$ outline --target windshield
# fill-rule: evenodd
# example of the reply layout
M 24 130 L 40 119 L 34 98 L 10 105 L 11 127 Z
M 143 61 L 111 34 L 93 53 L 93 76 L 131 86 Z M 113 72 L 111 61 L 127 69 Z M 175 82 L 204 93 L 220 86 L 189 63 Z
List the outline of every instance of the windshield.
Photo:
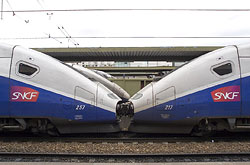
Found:
M 130 99 L 135 100 L 136 100 L 140 99 L 143 95 L 144 94 L 138 93 Z

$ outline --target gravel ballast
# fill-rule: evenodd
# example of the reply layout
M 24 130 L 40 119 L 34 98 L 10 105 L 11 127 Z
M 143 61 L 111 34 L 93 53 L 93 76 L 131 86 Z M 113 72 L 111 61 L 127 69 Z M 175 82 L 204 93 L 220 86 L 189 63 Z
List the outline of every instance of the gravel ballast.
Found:
M 250 142 L 205 142 L 199 143 L 195 142 L 183 143 L 96 143 L 90 144 L 92 143 L 87 143 L 67 142 L 69 143 L 61 142 L 4 142 L 0 141 L 0 152 L 9 152 L 32 153 L 70 153 L 93 154 L 131 154 L 135 153 L 139 154 L 170 153 L 231 153 L 235 153 L 250 152 Z

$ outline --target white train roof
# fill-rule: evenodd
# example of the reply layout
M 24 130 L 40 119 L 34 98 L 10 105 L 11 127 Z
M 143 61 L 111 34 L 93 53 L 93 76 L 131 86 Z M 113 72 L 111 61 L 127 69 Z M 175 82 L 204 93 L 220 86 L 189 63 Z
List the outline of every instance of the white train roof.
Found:
M 13 45 L 3 44 L 5 43 L 0 43 L 0 58 L 7 58 L 7 57 L 11 58 L 12 54 L 12 50 L 14 46 Z

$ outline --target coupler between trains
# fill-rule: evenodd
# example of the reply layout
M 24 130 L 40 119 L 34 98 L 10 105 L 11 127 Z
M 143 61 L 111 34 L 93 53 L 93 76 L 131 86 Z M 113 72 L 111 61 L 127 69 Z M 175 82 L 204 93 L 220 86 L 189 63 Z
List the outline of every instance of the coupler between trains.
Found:
M 121 131 L 128 131 L 130 125 L 133 117 L 134 115 L 134 108 L 133 103 L 129 101 L 125 102 L 122 102 L 122 101 L 118 103 L 116 108 L 116 112 L 117 118 Z

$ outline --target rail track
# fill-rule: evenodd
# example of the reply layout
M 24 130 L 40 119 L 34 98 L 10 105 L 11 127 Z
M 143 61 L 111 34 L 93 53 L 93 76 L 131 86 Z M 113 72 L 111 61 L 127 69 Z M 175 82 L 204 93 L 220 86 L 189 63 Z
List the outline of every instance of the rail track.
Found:
M 250 162 L 250 153 L 221 153 L 215 154 L 211 153 L 207 154 L 184 154 L 186 153 L 180 154 L 108 154 L 110 155 L 102 154 L 62 154 L 48 153 L 44 154 L 22 153 L 0 153 L 0 162 L 81 162 L 96 163 L 100 162 L 105 163 L 119 163 L 123 162 L 138 163 L 143 163 L 166 162 Z
M 0 137 L 0 162 L 54 162 L 86 162 L 90 163 L 101 162 L 108 163 L 131 162 L 139 163 L 166 162 L 217 162 L 221 161 L 225 162 L 250 162 L 250 138 L 249 134 L 239 133 L 235 134 L 220 134 L 209 137 L 195 137 L 184 135 L 172 135 L 122 134 L 95 134 L 71 135 L 58 137 L 38 136 L 23 134 L 16 135 L 14 134 L 1 134 Z
M 5 142 L 65 142 L 94 143 L 145 143 L 149 142 L 156 143 L 167 143 L 190 142 L 250 142 L 250 134 L 248 133 L 224 134 L 218 134 L 214 136 L 208 137 L 196 137 L 185 135 L 177 135 L 155 134 L 131 134 L 126 134 L 92 134 L 74 135 L 70 135 L 57 137 L 43 136 L 37 136 L 29 134 L 4 134 L 0 135 L 0 141 Z

